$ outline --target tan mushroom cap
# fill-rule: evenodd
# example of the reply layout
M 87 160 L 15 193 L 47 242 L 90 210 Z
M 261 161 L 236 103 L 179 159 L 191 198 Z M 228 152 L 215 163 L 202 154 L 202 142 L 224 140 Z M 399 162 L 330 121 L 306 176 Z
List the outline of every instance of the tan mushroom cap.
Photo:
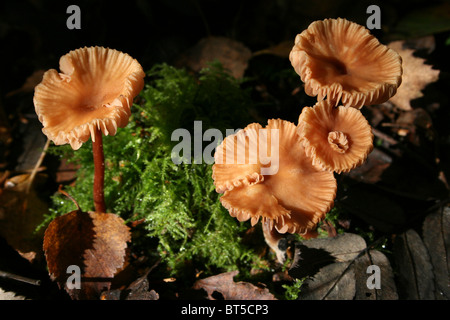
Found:
M 373 136 L 371 126 L 360 111 L 354 108 L 345 106 L 333 107 L 333 104 L 326 100 L 317 103 L 314 107 L 304 107 L 299 117 L 299 122 L 297 131 L 306 151 L 307 156 L 312 158 L 313 164 L 323 169 L 339 173 L 343 172 L 347 172 L 363 163 L 373 148 Z
M 271 228 L 275 227 L 280 233 L 305 233 L 314 228 L 317 224 L 333 206 L 337 188 L 336 181 L 332 172 L 320 170 L 311 164 L 311 160 L 307 156 L 296 132 L 296 127 L 293 123 L 279 119 L 268 121 L 267 132 L 275 129 L 278 133 L 278 171 L 274 174 L 261 174 L 261 170 L 265 165 L 267 159 L 261 159 L 259 152 L 256 163 L 252 168 L 248 167 L 252 160 L 245 164 L 213 164 L 213 178 L 218 191 L 224 193 L 220 200 L 223 206 L 228 209 L 230 215 L 241 221 L 251 220 L 252 225 L 256 224 L 260 219 Z M 265 152 L 269 149 L 271 141 L 262 139 L 261 141 L 268 141 L 265 146 L 257 146 Z M 238 133 L 243 134 L 249 127 L 254 129 L 261 126 L 253 124 Z M 234 139 L 236 136 L 228 136 L 221 144 L 226 144 L 228 139 Z M 226 184 L 222 176 L 226 177 L 230 183 Z M 250 143 L 244 149 L 248 152 Z M 259 177 L 254 179 L 249 179 L 248 176 Z M 225 147 L 220 152 L 228 152 Z M 276 155 L 271 155 L 273 162 Z M 241 147 L 236 145 L 235 149 Z
M 140 64 L 129 55 L 116 50 L 100 47 L 85 47 L 70 52 L 60 58 L 60 73 L 53 69 L 49 70 L 44 74 L 42 82 L 35 89 L 34 100 L 35 110 L 43 126 L 43 133 L 57 145 L 70 143 L 71 147 L 76 150 L 92 136 L 94 141 L 94 131 L 96 127 L 105 135 L 115 135 L 118 127 L 123 127 L 127 125 L 134 97 L 143 89 L 145 74 Z
M 383 103 L 393 96 L 401 83 L 402 75 L 401 57 L 394 51 L 383 45 L 364 27 L 348 20 L 340 18 L 336 19 L 327 19 L 311 23 L 308 28 L 296 36 L 295 44 L 290 53 L 290 62 L 305 84 L 305 92 L 311 96 L 316 96 L 319 102 L 326 97 L 337 105 L 340 101 L 343 105 L 360 108 L 364 105 L 370 105 Z

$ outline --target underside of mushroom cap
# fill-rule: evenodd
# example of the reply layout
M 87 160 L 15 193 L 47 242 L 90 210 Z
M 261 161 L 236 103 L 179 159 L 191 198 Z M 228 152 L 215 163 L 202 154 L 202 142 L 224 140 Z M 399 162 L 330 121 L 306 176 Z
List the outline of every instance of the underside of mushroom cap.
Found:
M 266 129 L 277 132 L 279 139 L 276 153 L 271 154 L 271 164 L 277 166 L 276 173 L 265 175 L 261 178 L 250 183 L 242 183 L 232 188 L 226 190 L 220 200 L 223 206 L 228 209 L 231 215 L 241 221 L 251 220 L 252 225 L 257 223 L 259 219 L 269 223 L 270 227 L 274 227 L 281 233 L 304 233 L 313 228 L 333 206 L 337 187 L 333 173 L 319 169 L 312 165 L 311 159 L 306 156 L 305 150 L 296 132 L 296 127 L 292 122 L 277 120 L 269 120 Z M 262 150 L 270 149 L 267 145 Z M 215 184 L 218 177 L 216 172 Z
M 212 167 L 213 172 L 212 176 L 216 188 L 216 192 L 221 193 L 243 185 L 251 185 L 265 179 L 261 173 L 261 165 L 258 158 L 258 151 L 259 131 L 263 127 L 255 122 L 234 134 L 227 136 L 221 144 L 217 147 L 214 155 L 215 163 Z
M 312 22 L 306 30 L 296 36 L 295 44 L 290 53 L 290 60 L 295 70 L 305 84 L 305 92 L 311 96 L 317 96 L 318 102 L 326 98 L 334 102 L 335 106 L 341 103 L 346 106 L 360 108 L 364 105 L 379 104 L 386 101 L 395 94 L 398 87 L 401 83 L 402 75 L 401 58 L 396 52 L 381 44 L 365 27 L 344 19 L 338 18 Z
M 308 157 L 311 157 L 313 164 L 325 170 L 333 171 L 337 173 L 347 172 L 363 163 L 373 148 L 373 136 L 371 126 L 360 111 L 354 108 L 342 106 L 334 107 L 332 103 L 326 100 L 317 103 L 314 107 L 304 107 L 299 117 L 299 121 L 297 131 Z
M 60 73 L 53 69 L 46 72 L 41 83 L 35 88 L 34 101 L 35 109 L 42 124 L 44 134 L 57 145 L 69 143 L 75 150 L 80 148 L 82 144 L 88 140 L 90 136 L 94 139 L 94 129 L 100 129 L 104 135 L 115 135 L 118 128 L 126 126 L 130 115 L 130 109 L 134 98 L 143 88 L 145 75 L 141 66 L 137 61 L 128 55 L 116 50 L 99 47 L 86 47 L 69 52 L 60 59 Z

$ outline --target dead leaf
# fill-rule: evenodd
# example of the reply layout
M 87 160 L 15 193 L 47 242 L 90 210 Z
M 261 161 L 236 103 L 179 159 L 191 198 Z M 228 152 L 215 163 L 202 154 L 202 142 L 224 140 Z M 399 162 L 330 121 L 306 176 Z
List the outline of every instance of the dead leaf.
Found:
M 112 279 L 117 271 L 124 265 L 127 242 L 131 240 L 129 229 L 121 218 L 114 214 L 110 213 L 83 212 L 80 210 L 76 210 L 52 220 L 45 232 L 44 241 L 44 249 L 47 260 L 48 269 L 53 279 L 57 281 L 60 287 L 65 287 L 70 296 L 74 299 L 93 299 L 98 298 L 103 290 L 109 289 Z M 71 265 L 78 266 L 81 270 L 81 289 L 67 289 L 66 282 L 68 277 L 67 268 Z
M 389 100 L 400 109 L 408 111 L 412 109 L 410 102 L 415 99 L 419 98 L 423 96 L 422 90 L 429 84 L 438 80 L 440 71 L 433 69 L 431 65 L 424 64 L 425 60 L 414 56 L 414 50 L 405 48 L 403 47 L 404 41 L 394 41 L 387 46 L 396 51 L 402 58 L 402 64 L 403 70 L 402 83 L 398 89 L 396 94 Z
M 435 297 L 435 289 L 433 272 L 429 254 L 419 235 L 412 228 L 396 237 L 393 250 L 396 263 L 399 283 L 398 290 L 401 299 L 416 300 L 433 300 Z
M 284 41 L 278 44 L 265 49 L 263 49 L 253 53 L 253 56 L 256 56 L 265 54 L 274 55 L 283 58 L 288 58 L 291 51 L 294 45 L 294 41 L 288 40 L 289 41 Z
M 341 300 L 366 299 L 370 296 L 375 299 L 396 299 L 396 289 L 391 268 L 388 259 L 381 253 L 375 250 L 369 250 L 363 238 L 356 234 L 346 233 L 330 238 L 305 240 L 296 245 L 296 254 L 289 273 L 293 278 L 304 279 L 299 298 L 301 300 L 325 300 L 336 299 Z M 377 264 L 381 270 L 381 290 L 368 289 L 366 283 L 368 278 L 367 267 L 372 264 Z
M 355 272 L 358 276 L 356 278 L 356 291 L 355 300 L 397 300 L 398 298 L 397 290 L 394 277 L 394 274 L 389 261 L 385 255 L 379 251 L 375 250 L 367 250 L 365 254 L 359 257 L 355 262 L 354 268 Z M 369 288 L 367 284 L 368 278 L 373 274 L 367 272 L 369 266 L 378 266 L 380 271 L 379 277 L 380 281 L 380 288 Z
M 345 174 L 351 178 L 357 181 L 373 184 L 379 182 L 384 172 L 391 164 L 393 159 L 390 155 L 378 148 L 374 148 L 372 152 L 368 156 L 366 161 L 360 166 L 356 168 Z
M 334 263 L 323 267 L 319 273 L 313 278 L 308 279 L 304 281 L 299 296 L 299 300 L 351 300 L 355 295 L 355 275 L 353 269 L 348 269 L 349 263 L 339 262 L 341 263 Z
M 16 292 L 6 291 L 1 288 L 0 289 L 0 301 L 3 300 L 26 300 L 26 297 L 20 295 L 16 295 Z
M 216 292 L 221 294 L 225 300 L 276 300 L 273 294 L 271 294 L 267 288 L 262 289 L 250 283 L 244 282 L 234 282 L 233 278 L 240 272 L 237 271 L 233 271 L 224 273 L 196 281 L 192 288 L 196 290 L 203 289 L 207 292 L 209 300 L 216 300 L 214 296 Z
M 101 300 L 158 300 L 159 296 L 157 292 L 153 290 L 149 290 L 148 272 L 147 272 L 130 284 L 127 288 L 122 290 L 118 289 L 113 290 L 104 292 L 101 295 Z
M 339 200 L 341 206 L 351 214 L 361 219 L 376 229 L 386 233 L 394 232 L 395 228 L 399 227 L 405 223 L 406 219 L 405 211 L 399 203 L 395 201 L 387 194 L 372 187 L 368 184 L 358 184 L 348 187 L 345 191 L 345 197 Z
M 224 68 L 229 71 L 234 77 L 238 79 L 243 77 L 244 73 L 247 68 L 249 59 L 251 58 L 251 51 L 241 43 L 231 39 L 223 37 L 208 37 L 200 40 L 195 46 L 190 49 L 177 61 L 176 65 L 186 66 L 196 72 L 197 72 L 209 65 L 207 64 L 216 60 L 220 61 Z
M 10 245 L 24 257 L 31 262 L 42 255 L 42 242 L 43 232 L 36 232 L 37 226 L 43 221 L 44 213 L 48 211 L 48 205 L 40 198 L 36 192 L 36 188 L 40 187 L 46 179 L 46 175 L 37 175 L 34 181 L 33 187 L 29 189 L 30 175 L 28 174 L 12 176 L 4 182 L 4 189 L 0 189 L 0 236 L 4 237 Z
M 22 87 L 13 91 L 7 93 L 6 96 L 7 97 L 20 93 L 26 93 L 33 92 L 36 85 L 40 83 L 46 70 L 41 70 L 41 69 L 33 72 L 26 80 Z
M 449 268 L 450 254 L 450 209 L 448 206 L 430 214 L 425 218 L 423 226 L 423 239 L 429 253 L 433 269 L 436 291 L 436 299 L 450 299 L 450 272 Z

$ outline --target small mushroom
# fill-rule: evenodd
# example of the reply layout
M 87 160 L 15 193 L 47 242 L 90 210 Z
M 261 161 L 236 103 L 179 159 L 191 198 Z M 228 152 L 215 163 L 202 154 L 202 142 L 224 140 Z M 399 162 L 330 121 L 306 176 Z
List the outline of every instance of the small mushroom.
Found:
M 312 165 L 311 159 L 306 156 L 305 150 L 296 131 L 295 124 L 282 120 L 268 120 L 268 125 L 263 129 L 259 124 L 252 124 L 235 134 L 228 136 L 216 150 L 215 157 L 216 162 L 213 166 L 213 177 L 217 192 L 223 193 L 220 199 L 221 203 L 229 211 L 230 215 L 241 221 L 250 220 L 253 226 L 261 219 L 268 230 L 276 229 L 279 233 L 297 233 L 304 234 L 315 227 L 318 223 L 333 206 L 337 188 L 336 181 L 332 172 L 321 170 Z M 269 161 L 265 155 L 270 155 L 270 164 L 278 169 L 271 172 L 267 170 Z M 273 129 L 278 135 L 278 143 L 271 138 Z M 238 161 L 240 156 L 245 156 L 243 161 Z M 273 144 L 277 146 L 275 150 L 271 148 Z M 228 153 L 229 160 L 225 162 Z
M 100 47 L 84 47 L 70 52 L 60 58 L 60 73 L 53 69 L 46 71 L 41 82 L 36 86 L 33 100 L 36 112 L 40 121 L 43 125 L 43 133 L 57 145 L 69 143 L 74 150 L 78 149 L 92 136 L 93 159 L 95 168 L 93 193 L 96 212 L 104 213 L 106 209 L 104 198 L 104 160 L 102 135 L 115 135 L 118 127 L 126 127 L 131 113 L 130 109 L 134 98 L 143 88 L 145 74 L 140 64 L 130 56 L 117 50 Z
M 360 108 L 364 105 L 382 104 L 395 94 L 402 81 L 402 74 L 401 57 L 393 50 L 383 45 L 364 27 L 348 20 L 339 18 L 337 19 L 327 19 L 311 23 L 308 28 L 296 36 L 294 45 L 290 53 L 290 60 L 295 70 L 305 84 L 305 92 L 311 96 L 317 96 L 318 102 L 326 98 L 334 102 L 335 107 L 340 101 L 343 105 Z
M 118 128 L 126 126 L 130 115 L 130 108 L 134 98 L 143 88 L 145 75 L 141 66 L 137 61 L 128 55 L 117 50 L 100 47 L 84 47 L 70 52 L 60 58 L 60 73 L 53 69 L 47 71 L 44 75 L 42 81 L 35 89 L 34 100 L 35 110 L 43 127 L 44 134 L 57 145 L 70 143 L 71 147 L 76 150 L 91 137 L 95 142 L 95 129 L 101 130 L 104 135 L 115 135 Z
M 319 102 L 313 107 L 304 107 L 300 115 L 297 130 L 299 136 L 305 149 L 307 156 L 312 158 L 312 162 L 320 168 L 338 173 L 347 172 L 363 163 L 373 148 L 373 136 L 371 126 L 361 112 L 356 108 L 341 106 L 337 107 L 333 107 L 332 102 L 326 100 Z

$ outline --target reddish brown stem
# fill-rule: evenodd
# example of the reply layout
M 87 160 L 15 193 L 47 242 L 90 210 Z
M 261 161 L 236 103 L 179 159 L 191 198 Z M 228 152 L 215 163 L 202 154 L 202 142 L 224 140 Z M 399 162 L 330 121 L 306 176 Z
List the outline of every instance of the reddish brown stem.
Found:
M 101 213 L 107 212 L 106 211 L 104 196 L 104 174 L 105 166 L 103 149 L 102 136 L 102 132 L 97 127 L 95 130 L 95 141 L 92 142 L 93 151 L 94 167 L 94 180 L 93 195 L 95 207 L 95 211 Z

